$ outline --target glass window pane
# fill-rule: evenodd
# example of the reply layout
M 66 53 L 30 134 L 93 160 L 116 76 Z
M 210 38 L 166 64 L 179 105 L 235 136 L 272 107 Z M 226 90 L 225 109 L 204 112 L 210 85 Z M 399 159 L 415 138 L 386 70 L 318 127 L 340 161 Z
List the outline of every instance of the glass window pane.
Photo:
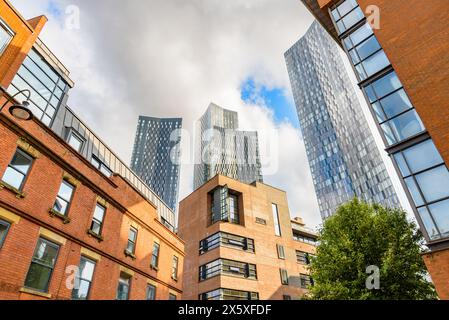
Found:
M 380 101 L 387 117 L 389 118 L 393 117 L 398 114 L 413 107 L 404 90 L 402 89 L 386 97 Z
M 7 222 L 2 220 L 0 220 L 0 248 L 1 248 L 3 244 L 10 226 L 11 225 Z
M 394 155 L 394 159 L 395 159 L 397 164 L 399 167 L 403 177 L 409 176 L 411 174 L 409 169 L 402 154 L 401 153 L 397 153 Z
M 83 257 L 82 257 L 80 261 L 80 278 L 88 281 L 92 281 L 94 271 L 95 267 L 95 263 L 94 262 Z
M 434 240 L 440 238 L 440 234 L 436 228 L 434 223 L 431 218 L 427 208 L 423 207 L 418 209 L 418 212 L 420 216 L 428 235 L 430 239 Z
M 364 15 L 360 8 L 358 7 L 344 17 L 343 17 L 341 21 L 343 21 L 345 28 L 346 31 L 348 29 L 364 18 Z
M 68 140 L 68 144 L 77 151 L 80 152 L 81 150 L 82 144 L 83 146 L 83 141 L 78 137 L 75 134 L 71 133 Z
M 25 156 L 22 152 L 18 150 L 15 154 L 11 162 L 11 166 L 15 168 L 17 170 L 26 175 L 30 167 L 32 161 L 30 157 L 29 156 Z
M 71 199 L 73 192 L 74 188 L 72 185 L 65 181 L 64 180 L 61 184 L 58 194 L 58 198 L 59 197 L 69 202 Z
M 104 217 L 105 209 L 103 206 L 97 204 L 94 212 L 94 216 L 93 217 L 97 220 L 101 222 L 102 222 Z
M 377 102 L 372 104 L 373 110 L 379 122 L 383 122 L 387 119 L 379 103 Z
M 100 235 L 101 231 L 101 226 L 98 222 L 94 221 L 93 220 L 91 227 L 91 231 L 98 235 Z
M 22 184 L 25 178 L 25 176 L 21 173 L 10 167 L 8 167 L 5 172 L 3 176 L 2 181 L 19 190 L 22 186 Z
M 408 112 L 397 117 L 389 121 L 391 127 L 399 141 L 402 141 L 425 130 L 421 120 L 414 109 Z
M 338 13 L 339 11 L 340 16 L 344 16 L 345 15 L 354 8 L 358 6 L 357 2 L 354 0 L 346 0 L 337 7 Z
M 389 93 L 398 89 L 403 86 L 402 85 L 397 76 L 395 72 L 391 72 L 373 83 L 372 87 L 373 85 L 374 90 L 379 98 L 381 98 Z
M 131 228 L 129 231 L 129 240 L 135 242 L 137 236 L 137 232 L 136 230 Z
M 366 94 L 367 95 L 370 102 L 374 102 L 373 101 L 377 100 L 376 96 L 373 89 L 372 90 L 372 86 L 368 86 L 364 88 L 364 90 Z
M 56 198 L 55 203 L 53 209 L 59 213 L 64 214 L 66 214 L 69 204 L 68 202 L 62 199 L 58 198 Z
M 372 56 L 362 62 L 364 68 L 368 76 L 370 76 L 381 70 L 389 65 L 390 65 L 390 63 L 383 50 L 381 50 Z
M 372 28 L 367 24 L 364 24 L 351 34 L 348 38 L 351 40 L 353 46 L 358 44 L 369 36 L 373 34 Z M 350 49 L 350 47 L 347 47 L 347 49 Z
M 77 300 L 86 300 L 88 297 L 90 286 L 90 282 L 87 281 L 82 279 L 78 279 L 76 282 L 76 286 L 78 286 L 74 288 L 72 292 L 72 299 Z
M 445 165 L 436 168 L 422 173 L 417 175 L 416 176 L 417 181 L 420 188 L 427 202 L 438 200 L 449 196 L 449 172 Z
M 446 237 L 449 236 L 449 200 L 445 200 L 445 201 L 438 202 L 429 206 L 429 209 L 435 221 L 442 236 L 442 237 Z
M 407 187 L 410 192 L 416 206 L 418 207 L 424 205 L 424 202 L 421 195 L 420 194 L 413 177 L 408 177 L 410 178 L 405 179 L 405 184 L 406 182 Z
M 403 151 L 404 156 L 412 171 L 414 173 L 418 172 L 437 165 L 443 163 L 443 159 L 441 157 L 432 140 L 429 139 L 421 143 L 411 147 Z
M 370 38 L 364 41 L 359 45 L 356 48 L 357 51 L 361 60 L 363 60 L 370 55 L 381 48 L 377 40 L 374 36 L 371 36 Z
M 40 239 L 36 248 L 36 250 L 33 257 L 33 261 L 35 261 L 50 267 L 53 267 L 55 263 L 59 248 L 58 246 L 52 245 L 48 242 L 44 240 Z
M 29 288 L 35 289 L 41 291 L 47 291 L 47 286 L 49 282 L 51 274 L 51 268 L 47 267 L 34 263 L 33 262 L 30 266 L 25 283 L 25 286 Z
M 156 287 L 152 285 L 149 285 L 147 289 L 147 300 L 155 300 Z
M 392 144 L 396 143 L 396 139 L 388 123 L 385 123 L 381 125 L 381 127 L 384 133 L 384 135 L 387 141 L 388 145 L 392 145 Z
M 4 29 L 4 28 L 0 23 L 0 55 L 2 54 L 9 43 L 12 37 L 12 36 L 8 31 Z

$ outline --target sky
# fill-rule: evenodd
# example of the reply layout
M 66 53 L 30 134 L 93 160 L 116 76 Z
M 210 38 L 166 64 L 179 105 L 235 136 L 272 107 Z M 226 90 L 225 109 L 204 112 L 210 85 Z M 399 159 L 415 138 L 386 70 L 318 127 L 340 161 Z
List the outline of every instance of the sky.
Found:
M 70 71 L 76 86 L 70 91 L 68 104 L 126 163 L 130 162 L 138 116 L 183 117 L 182 158 L 180 189 L 180 201 L 193 191 L 193 150 L 194 124 L 211 102 L 239 112 L 240 130 L 258 130 L 265 183 L 287 191 L 291 216 L 302 216 L 309 227 L 316 228 L 321 221 L 284 59 L 284 54 L 305 32 L 314 19 L 299 0 L 150 0 L 94 0 L 10 0 L 26 19 L 45 14 L 49 20 L 40 37 Z

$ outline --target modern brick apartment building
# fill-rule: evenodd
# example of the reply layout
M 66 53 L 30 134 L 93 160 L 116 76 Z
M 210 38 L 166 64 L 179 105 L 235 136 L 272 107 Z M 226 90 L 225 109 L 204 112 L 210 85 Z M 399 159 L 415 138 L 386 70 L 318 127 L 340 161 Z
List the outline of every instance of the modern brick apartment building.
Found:
M 38 38 L 46 20 L 44 16 L 26 20 L 5 0 L 0 0 L 0 76 L 1 92 L 0 105 L 4 105 L 0 115 L 0 299 L 180 299 L 182 292 L 182 268 L 184 257 L 184 243 L 173 231 L 171 210 L 147 188 L 66 106 L 66 93 L 73 85 L 67 70 Z M 30 90 L 30 107 L 35 117 L 29 121 L 19 120 L 10 114 L 10 106 L 26 99 L 26 90 L 14 102 L 11 95 L 24 89 Z
M 449 299 L 449 95 L 449 56 L 447 52 L 449 48 L 449 30 L 446 25 L 449 18 L 449 1 L 445 0 L 424 1 L 420 0 L 301 0 L 305 5 L 330 34 L 342 47 L 348 55 L 359 81 L 359 85 L 371 107 L 371 111 L 383 138 L 388 154 L 394 159 L 394 163 L 413 208 L 417 219 L 430 249 L 423 257 L 441 299 Z
M 179 236 L 186 240 L 186 256 L 184 266 L 184 286 L 183 299 L 202 300 L 225 299 L 255 300 L 297 299 L 305 294 L 309 285 L 313 285 L 313 281 L 308 274 L 308 265 L 311 257 L 315 252 L 316 234 L 306 228 L 300 219 L 291 221 L 287 200 L 287 196 L 285 192 L 260 182 L 246 184 L 218 174 L 179 203 Z

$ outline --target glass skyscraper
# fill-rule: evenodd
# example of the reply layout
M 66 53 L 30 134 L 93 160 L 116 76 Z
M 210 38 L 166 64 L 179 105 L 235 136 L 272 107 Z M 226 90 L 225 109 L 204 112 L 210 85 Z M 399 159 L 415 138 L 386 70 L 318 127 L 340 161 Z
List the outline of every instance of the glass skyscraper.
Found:
M 305 35 L 286 52 L 285 56 L 295 102 L 320 210 L 323 220 L 333 214 L 338 206 L 354 197 L 392 207 L 399 207 L 400 204 L 358 99 L 336 44 L 319 24 L 315 21 Z
M 178 200 L 180 167 L 179 163 L 180 153 L 180 142 L 181 138 L 180 131 L 182 124 L 182 118 L 158 118 L 142 116 L 139 117 L 131 163 L 131 169 L 169 206 L 172 210 L 176 210 Z
M 196 144 L 194 174 L 194 189 L 198 188 L 216 175 L 219 174 L 247 183 L 252 183 L 256 181 L 263 181 L 261 170 L 257 132 L 253 131 L 242 131 L 238 130 L 238 113 L 230 110 L 225 109 L 211 103 L 203 116 L 198 120 L 196 130 L 197 135 Z

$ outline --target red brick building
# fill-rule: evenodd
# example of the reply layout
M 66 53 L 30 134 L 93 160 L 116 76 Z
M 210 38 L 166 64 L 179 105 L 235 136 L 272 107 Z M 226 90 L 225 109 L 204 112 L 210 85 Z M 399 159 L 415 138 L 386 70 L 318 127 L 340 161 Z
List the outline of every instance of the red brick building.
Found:
M 342 47 L 348 55 L 359 81 L 359 85 L 368 101 L 389 155 L 393 158 L 398 173 L 402 180 L 403 185 L 430 250 L 423 257 L 441 299 L 449 299 L 449 95 L 449 56 L 447 52 L 449 48 L 449 30 L 446 25 L 449 18 L 449 1 L 445 0 L 424 1 L 420 0 L 301 0 L 321 24 Z
M 0 0 L 0 77 L 1 91 L 0 106 L 5 105 L 0 114 L 0 268 L 0 299 L 180 299 L 182 292 L 182 274 L 184 255 L 184 242 L 173 232 L 174 215 L 90 129 L 66 106 L 67 92 L 73 85 L 68 72 L 60 62 L 37 37 L 47 21 L 44 16 L 26 20 L 5 0 Z M 24 89 L 30 90 L 30 107 L 35 117 L 29 121 L 18 120 L 9 113 L 11 105 L 26 99 L 28 95 Z
M 291 221 L 286 192 L 259 182 L 248 184 L 223 176 L 217 175 L 180 202 L 179 215 L 179 235 L 186 240 L 186 256 L 184 266 L 184 288 L 183 299 L 194 300 L 266 300 L 299 299 L 307 293 L 308 286 L 314 284 L 309 274 L 308 265 L 311 257 L 315 254 L 316 234 L 304 226 L 301 219 Z

